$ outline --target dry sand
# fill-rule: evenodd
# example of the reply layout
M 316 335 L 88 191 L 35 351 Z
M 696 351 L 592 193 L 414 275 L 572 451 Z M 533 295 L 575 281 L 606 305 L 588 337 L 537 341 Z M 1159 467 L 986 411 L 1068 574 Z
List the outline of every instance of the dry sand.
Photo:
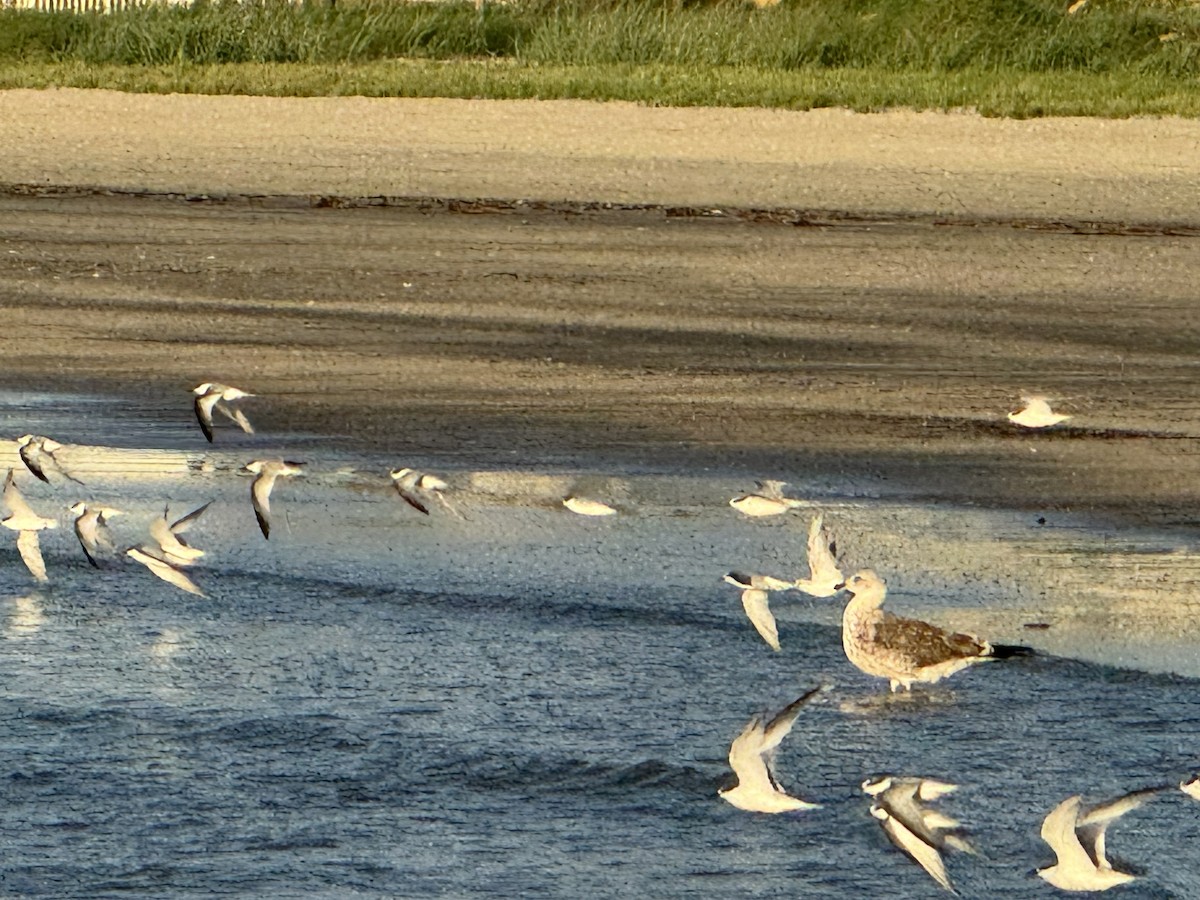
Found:
M 0 91 L 0 182 L 201 193 L 492 198 L 812 209 L 864 215 L 921 215 L 1200 224 L 1200 122 L 1178 119 L 987 119 L 968 114 L 893 112 L 864 115 L 833 109 L 804 112 L 749 109 L 651 108 L 623 103 L 343 98 L 279 98 L 141 94 L 66 89 Z

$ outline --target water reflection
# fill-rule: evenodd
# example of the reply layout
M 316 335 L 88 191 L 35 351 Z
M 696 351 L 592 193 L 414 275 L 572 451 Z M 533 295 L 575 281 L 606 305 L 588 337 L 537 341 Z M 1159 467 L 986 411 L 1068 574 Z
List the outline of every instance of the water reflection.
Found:
M 159 630 L 150 646 L 148 651 L 151 658 L 157 662 L 164 663 L 170 662 L 174 656 L 182 650 L 185 642 L 185 632 L 180 629 L 168 627 Z
M 12 608 L 6 620 L 4 631 L 5 637 L 11 640 L 28 638 L 36 635 L 45 621 L 45 615 L 40 601 L 36 595 L 28 595 L 14 598 L 10 601 Z

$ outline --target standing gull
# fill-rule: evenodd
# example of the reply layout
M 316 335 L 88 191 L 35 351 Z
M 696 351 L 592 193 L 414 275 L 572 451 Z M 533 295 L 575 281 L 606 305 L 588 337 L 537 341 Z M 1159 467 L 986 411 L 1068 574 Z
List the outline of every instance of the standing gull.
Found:
M 270 529 L 270 494 L 277 478 L 303 475 L 302 463 L 277 459 L 275 460 L 255 460 L 245 466 L 245 470 L 257 475 L 251 487 L 251 497 L 254 511 L 264 537 L 269 539 Z
M 17 547 L 22 559 L 35 579 L 40 582 L 48 581 L 45 564 L 41 554 L 38 534 L 40 530 L 57 527 L 57 521 L 40 516 L 33 512 L 15 485 L 13 470 L 9 468 L 3 490 L 3 503 L 10 514 L 0 521 L 1 525 L 18 532 Z
M 1049 398 L 1041 395 L 1025 396 L 1021 398 L 1026 404 L 1020 411 L 1008 413 L 1008 419 L 1015 424 L 1027 428 L 1037 429 L 1055 425 L 1071 418 L 1071 416 L 1053 412 L 1049 404 Z
M 213 439 L 213 421 L 212 414 L 214 409 L 239 426 L 246 433 L 254 433 L 254 429 L 241 410 L 230 406 L 229 403 L 245 398 L 254 397 L 255 395 L 224 384 L 205 382 L 192 389 L 192 393 L 196 395 L 194 401 L 194 412 L 207 440 L 211 443 Z
M 180 536 L 188 530 L 211 505 L 211 501 L 171 523 L 169 516 L 169 504 L 164 507 L 163 514 L 150 524 L 150 534 L 160 549 L 162 559 L 172 566 L 192 566 L 196 560 L 205 555 L 205 551 L 191 546 Z
M 818 808 L 819 805 L 788 795 L 775 776 L 773 763 L 778 746 L 791 730 L 802 707 L 826 687 L 822 685 L 808 692 L 786 707 L 768 722 L 763 714 L 755 715 L 731 744 L 728 760 L 738 780 L 735 787 L 720 790 L 718 795 L 737 808 L 753 812 L 777 813 Z
M 776 621 L 769 607 L 769 591 L 785 590 L 792 587 L 793 583 L 767 575 L 749 574 L 732 571 L 723 576 L 723 580 L 741 589 L 741 598 L 744 610 L 755 629 L 773 650 L 779 651 L 781 647 L 779 639 Z
M 105 507 L 90 507 L 85 501 L 79 501 L 70 507 L 70 511 L 75 514 L 74 531 L 87 558 L 93 567 L 100 567 L 96 559 L 101 549 L 112 551 L 114 546 L 107 523 L 110 518 L 120 515 L 121 511 Z
M 427 497 L 431 496 L 437 499 L 446 510 L 454 512 L 443 493 L 448 487 L 448 483 L 439 477 L 408 468 L 391 469 L 390 475 L 399 496 L 409 505 L 425 515 L 429 514 Z
M 62 448 L 62 444 L 45 436 L 26 434 L 17 439 L 18 449 L 20 457 L 30 472 L 43 482 L 50 483 L 45 471 L 50 466 L 60 474 L 72 481 L 82 484 L 79 480 L 68 473 L 54 454 Z
M 1060 890 L 1076 892 L 1102 891 L 1133 880 L 1135 876 L 1113 868 L 1106 856 L 1105 833 L 1108 825 L 1127 812 L 1138 807 L 1162 788 L 1151 788 L 1129 793 L 1106 803 L 1083 809 L 1081 795 L 1069 797 L 1054 808 L 1041 825 L 1041 837 L 1054 851 L 1057 858 L 1055 865 L 1037 870 L 1039 876 Z
M 814 597 L 827 597 L 835 595 L 844 579 L 836 559 L 836 545 L 830 537 L 823 523 L 823 514 L 818 513 L 813 519 L 810 525 L 807 544 L 807 560 L 810 572 L 809 578 L 796 580 L 793 584 L 793 588 Z
M 988 642 L 970 635 L 950 632 L 926 622 L 896 616 L 880 609 L 886 597 L 886 583 L 871 570 L 860 570 L 842 586 L 852 597 L 843 612 L 842 632 L 843 648 L 849 661 L 866 674 L 889 679 L 893 693 L 902 686 L 909 691 L 913 682 L 934 683 L 974 664 L 994 659 L 1030 653 L 1026 647 L 994 646 Z
M 730 500 L 729 505 L 744 515 L 751 517 L 763 517 L 781 514 L 804 505 L 804 501 L 785 497 L 782 492 L 787 482 L 771 480 L 755 482 L 759 492 L 741 495 Z

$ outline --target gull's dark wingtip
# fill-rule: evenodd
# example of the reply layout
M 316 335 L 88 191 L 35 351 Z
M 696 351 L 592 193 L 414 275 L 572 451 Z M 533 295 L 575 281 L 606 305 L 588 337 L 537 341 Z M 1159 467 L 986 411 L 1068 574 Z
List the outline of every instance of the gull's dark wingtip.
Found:
M 1020 645 L 993 644 L 991 656 L 996 659 L 1025 658 L 1037 655 L 1037 651 L 1032 648 Z

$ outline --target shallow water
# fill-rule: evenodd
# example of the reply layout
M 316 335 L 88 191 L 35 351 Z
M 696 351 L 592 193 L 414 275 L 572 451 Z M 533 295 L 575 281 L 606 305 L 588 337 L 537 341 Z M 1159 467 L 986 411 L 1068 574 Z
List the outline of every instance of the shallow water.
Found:
M 886 841 L 857 785 L 877 772 L 928 775 L 963 785 L 941 804 L 969 827 L 982 855 L 948 857 L 950 875 L 964 897 L 1055 895 L 1029 872 L 1053 859 L 1037 835 L 1043 815 L 1072 792 L 1094 800 L 1191 775 L 1200 755 L 1200 730 L 1187 595 L 1197 562 L 1176 534 L 1146 530 L 1109 534 L 1078 516 L 1041 523 L 1016 510 L 908 506 L 793 477 L 793 491 L 825 510 L 849 569 L 871 565 L 890 581 L 892 606 L 950 624 L 984 624 L 989 638 L 1061 652 L 979 667 L 900 697 L 848 665 L 839 646 L 837 601 L 777 598 L 783 652 L 772 654 L 743 619 L 737 591 L 719 580 L 731 568 L 799 575 L 808 514 L 746 521 L 725 504 L 744 484 L 717 473 L 447 471 L 434 459 L 378 459 L 326 438 L 219 433 L 213 448 L 204 443 L 186 408 L 171 417 L 105 398 L 0 396 L 0 435 L 37 431 L 92 446 L 66 448 L 71 471 L 87 483 L 19 481 L 36 510 L 59 509 L 60 528 L 42 540 L 52 583 L 36 587 L 6 537 L 0 544 L 0 669 L 6 682 L 0 738 L 10 770 L 0 821 L 8 850 L 0 866 L 6 892 L 38 896 L 194 895 L 325 896 L 938 896 L 941 889 Z M 83 495 L 124 509 L 114 525 L 120 547 L 139 542 L 166 500 L 174 513 L 215 501 L 188 538 L 209 553 L 193 571 L 207 598 L 189 596 L 120 561 L 94 572 L 75 545 L 65 507 Z M 1173 790 L 1111 826 L 1110 853 L 1145 874 L 1124 897 L 1200 896 L 1200 805 Z M 777 758 L 782 783 L 822 809 L 776 817 L 744 814 L 719 800 L 729 742 L 755 711 L 780 706 L 822 680 L 835 686 L 801 716 Z M 238 466 L 268 454 L 308 461 L 309 477 L 277 483 L 272 540 L 259 536 Z M 385 473 L 400 464 L 430 467 L 450 478 L 458 518 L 436 508 L 425 518 L 398 501 Z M 622 514 L 606 521 L 576 518 L 557 504 L 570 489 L 616 503 Z M 14 464 L 12 444 L 0 442 L 0 465 Z

